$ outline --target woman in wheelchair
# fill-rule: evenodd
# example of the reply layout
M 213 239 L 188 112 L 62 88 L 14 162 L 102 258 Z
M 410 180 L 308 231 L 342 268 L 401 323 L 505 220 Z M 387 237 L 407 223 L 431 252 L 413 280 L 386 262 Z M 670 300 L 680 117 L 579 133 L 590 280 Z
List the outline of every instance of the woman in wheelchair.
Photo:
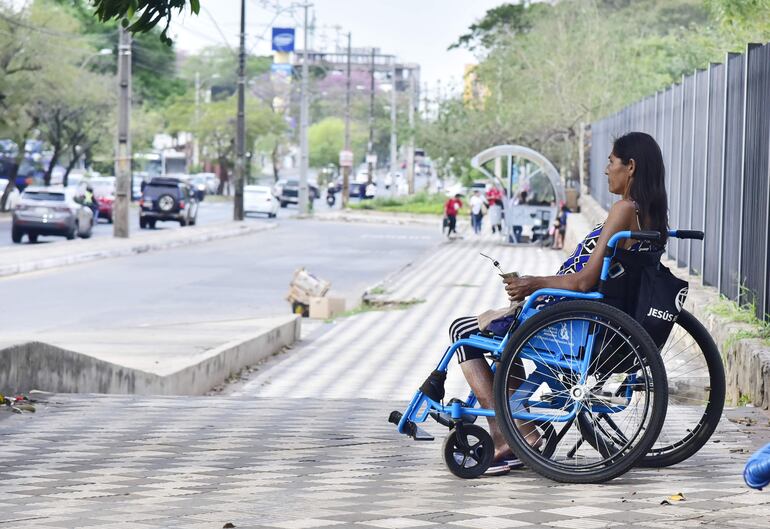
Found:
M 503 280 L 511 305 L 502 309 L 487 311 L 476 317 L 463 317 L 454 321 L 450 327 L 450 336 L 453 342 L 481 332 L 503 337 L 513 324 L 525 298 L 539 289 L 550 288 L 584 292 L 596 290 L 601 272 L 603 258 L 609 239 L 618 232 L 626 230 L 652 230 L 660 232 L 664 237 L 654 245 L 648 242 L 625 241 L 624 249 L 641 252 L 657 250 L 666 244 L 665 238 L 668 228 L 667 199 L 665 184 L 665 170 L 660 147 L 650 135 L 640 132 L 632 132 L 615 139 L 605 172 L 610 192 L 623 197 L 610 208 L 607 219 L 592 229 L 553 276 L 516 276 L 506 275 Z M 494 409 L 493 384 L 493 373 L 484 356 L 486 351 L 466 345 L 458 348 L 458 357 L 463 374 L 482 407 Z M 486 475 L 503 474 L 521 465 L 514 457 L 494 417 L 488 417 L 490 432 L 494 445 L 494 456 Z M 533 423 L 516 420 L 516 425 L 527 443 L 536 448 L 543 444 L 543 435 Z M 552 298 L 538 301 L 543 305 L 559 301 Z

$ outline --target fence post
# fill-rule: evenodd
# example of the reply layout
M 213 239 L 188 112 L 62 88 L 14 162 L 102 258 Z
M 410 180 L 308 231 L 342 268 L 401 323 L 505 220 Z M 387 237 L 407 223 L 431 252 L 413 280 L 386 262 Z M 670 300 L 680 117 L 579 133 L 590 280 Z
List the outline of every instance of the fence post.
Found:
M 719 226 L 720 242 L 718 246 L 719 251 L 717 290 L 721 295 L 722 289 L 722 278 L 724 255 L 724 246 L 723 242 L 724 238 L 725 196 L 725 189 L 727 174 L 726 170 L 727 158 L 728 101 L 729 103 L 730 85 L 729 81 L 730 75 L 730 58 L 739 55 L 737 52 L 729 52 L 725 53 L 724 90 L 723 130 L 721 135 L 723 136 L 721 157 L 722 165 L 720 179 L 720 209 Z
M 704 155 L 704 169 L 703 203 L 702 225 L 704 233 L 706 230 L 708 183 L 708 173 L 710 129 L 711 101 L 712 69 L 715 63 L 710 63 L 707 73 L 707 87 L 706 92 L 707 96 L 706 107 L 706 118 L 705 129 L 706 133 Z M 700 268 L 701 274 L 701 285 L 705 285 L 705 264 L 706 248 L 705 243 L 701 243 L 702 247 Z
M 742 276 L 742 266 L 743 228 L 743 218 L 745 197 L 744 182 L 745 184 L 746 157 L 747 117 L 749 64 L 751 57 L 750 51 L 761 45 L 754 43 L 748 43 L 746 47 L 744 64 L 743 93 L 743 113 L 742 111 L 743 128 L 741 162 L 740 191 L 740 206 L 739 219 L 738 242 L 738 262 L 737 267 L 738 279 L 737 286 L 738 290 L 737 297 L 737 303 L 741 306 L 742 298 L 741 294 Z

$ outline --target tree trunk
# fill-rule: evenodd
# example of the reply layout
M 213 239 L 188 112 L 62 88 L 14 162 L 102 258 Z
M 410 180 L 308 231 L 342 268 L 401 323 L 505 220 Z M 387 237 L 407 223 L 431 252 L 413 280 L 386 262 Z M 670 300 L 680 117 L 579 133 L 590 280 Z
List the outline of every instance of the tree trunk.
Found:
M 226 157 L 218 157 L 218 163 L 219 183 L 218 194 L 222 195 L 224 192 L 226 181 L 227 183 L 229 179 L 228 170 L 228 163 Z
M 8 183 L 0 198 L 0 211 L 7 211 L 6 205 L 7 205 L 8 198 L 13 190 L 17 188 L 16 183 L 16 179 L 18 175 L 19 163 L 13 163 L 10 168 Z
M 52 171 L 56 164 L 60 155 L 60 148 L 55 145 L 52 157 L 45 172 L 44 177 L 44 186 L 50 186 L 51 182 Z
M 278 163 L 280 142 L 276 142 L 272 151 L 271 156 L 272 163 L 273 167 L 273 172 L 274 180 L 276 183 L 279 179 L 279 174 Z

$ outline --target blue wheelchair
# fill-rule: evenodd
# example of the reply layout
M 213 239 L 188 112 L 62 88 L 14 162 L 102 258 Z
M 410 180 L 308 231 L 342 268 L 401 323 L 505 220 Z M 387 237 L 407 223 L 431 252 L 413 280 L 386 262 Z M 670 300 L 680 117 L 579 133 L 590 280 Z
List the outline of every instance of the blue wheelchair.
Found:
M 721 415 L 724 399 L 724 379 L 719 352 L 705 329 L 689 313 L 681 312 L 680 332 L 660 348 L 634 318 L 605 302 L 602 292 L 586 293 L 555 289 L 539 289 L 528 298 L 506 336 L 474 335 L 451 345 L 437 366 L 415 394 L 405 412 L 393 411 L 388 419 L 398 426 L 398 431 L 420 441 L 434 438 L 417 425 L 430 417 L 451 429 L 443 444 L 442 457 L 451 472 L 462 479 L 482 476 L 492 461 L 495 446 L 487 430 L 473 423 L 478 416 L 495 417 L 512 451 L 527 467 L 552 480 L 569 483 L 599 483 L 618 477 L 635 465 L 665 466 L 685 459 L 697 451 L 711 436 Z M 449 364 L 458 348 L 465 345 L 488 351 L 493 361 L 495 409 L 480 408 L 472 391 L 465 401 L 454 398 L 444 404 L 444 382 Z M 669 404 L 669 379 L 661 354 L 673 340 L 672 364 L 683 376 L 674 381 L 674 405 L 696 401 L 698 406 L 689 406 L 690 419 L 679 417 L 659 442 Z M 630 238 L 642 241 L 656 241 L 661 235 L 653 231 L 623 231 L 611 237 L 602 263 L 601 282 L 608 278 L 618 242 Z M 703 239 L 703 232 L 671 230 L 670 237 Z M 534 425 L 540 434 L 537 443 L 529 443 L 521 429 Z M 538 300 L 549 297 L 562 300 L 538 309 Z M 682 356 L 695 359 L 682 362 Z

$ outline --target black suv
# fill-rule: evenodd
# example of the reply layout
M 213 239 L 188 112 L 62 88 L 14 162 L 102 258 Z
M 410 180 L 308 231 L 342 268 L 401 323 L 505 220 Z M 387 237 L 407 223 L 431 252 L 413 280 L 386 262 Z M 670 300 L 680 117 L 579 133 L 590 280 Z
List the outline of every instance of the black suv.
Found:
M 274 195 L 279 199 L 280 205 L 284 209 L 289 203 L 296 204 L 298 203 L 299 186 L 299 181 L 295 179 L 291 179 L 287 180 L 280 180 L 274 187 Z M 308 192 L 309 200 L 312 201 L 320 198 L 320 192 L 317 186 L 313 182 L 308 182 Z
M 198 204 L 194 193 L 186 183 L 176 178 L 156 177 L 146 184 L 139 202 L 140 208 L 140 228 L 154 228 L 157 221 L 179 221 L 180 226 L 195 225 L 197 220 Z

